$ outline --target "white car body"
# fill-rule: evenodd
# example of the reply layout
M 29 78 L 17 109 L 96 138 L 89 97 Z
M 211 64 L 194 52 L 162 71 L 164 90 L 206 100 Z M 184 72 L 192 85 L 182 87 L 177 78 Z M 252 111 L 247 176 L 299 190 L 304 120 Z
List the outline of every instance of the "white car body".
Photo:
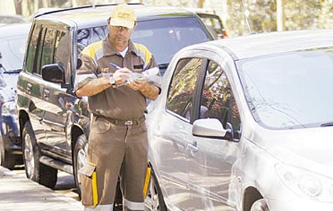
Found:
M 162 91 L 158 99 L 150 104 L 148 117 L 150 150 L 149 161 L 158 183 L 166 205 L 171 210 L 185 210 L 290 211 L 333 211 L 333 205 L 333 123 L 333 97 L 328 94 L 332 89 L 333 73 L 333 30 L 319 30 L 315 31 L 279 32 L 246 36 L 198 44 L 183 49 L 174 56 L 163 78 Z M 196 84 L 191 105 L 193 117 L 189 118 L 178 113 L 179 109 L 169 109 L 172 101 L 170 92 L 175 90 L 181 92 L 183 88 L 173 89 L 172 83 L 181 60 L 203 58 L 203 63 L 211 61 L 222 69 L 230 85 L 231 91 L 237 106 L 240 122 L 240 138 L 231 138 L 224 135 L 231 131 L 213 118 L 199 119 L 202 80 Z M 208 66 L 203 65 L 199 71 L 198 81 L 205 79 Z M 253 204 L 259 201 L 268 208 L 255 209 Z M 171 104 L 177 108 L 182 102 Z M 184 88 L 188 82 L 184 80 Z

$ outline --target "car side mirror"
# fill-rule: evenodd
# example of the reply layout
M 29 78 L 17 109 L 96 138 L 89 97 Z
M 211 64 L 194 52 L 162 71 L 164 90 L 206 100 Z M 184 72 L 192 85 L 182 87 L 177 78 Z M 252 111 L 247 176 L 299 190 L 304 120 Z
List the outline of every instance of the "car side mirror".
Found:
M 233 132 L 229 124 L 227 129 L 225 129 L 219 120 L 214 118 L 208 118 L 206 119 L 199 119 L 194 121 L 192 129 L 192 135 L 200 137 L 208 138 L 227 139 L 233 141 Z
M 65 83 L 64 69 L 63 68 L 60 64 L 56 63 L 52 64 L 48 64 L 43 66 L 42 69 L 42 78 L 47 81 L 57 83 L 61 83 L 61 84 Z

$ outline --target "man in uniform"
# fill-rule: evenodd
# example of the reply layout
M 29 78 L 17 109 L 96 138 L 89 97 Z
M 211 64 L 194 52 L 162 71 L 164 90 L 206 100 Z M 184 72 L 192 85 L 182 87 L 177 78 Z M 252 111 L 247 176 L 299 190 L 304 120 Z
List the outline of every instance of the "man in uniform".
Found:
M 82 202 L 86 210 L 113 210 L 116 188 L 119 174 L 123 199 L 123 210 L 144 210 L 144 197 L 143 190 L 147 167 L 147 156 L 148 144 L 144 113 L 146 109 L 146 99 L 155 100 L 160 92 L 160 74 L 154 57 L 145 46 L 133 43 L 130 38 L 136 25 L 136 15 L 133 9 L 125 3 L 115 7 L 111 12 L 111 16 L 108 20 L 109 34 L 104 40 L 87 46 L 81 53 L 82 66 L 77 70 L 75 90 L 77 97 L 88 96 L 89 109 L 92 114 L 89 139 L 88 156 L 88 163 L 80 170 L 82 186 Z M 157 70 L 152 77 L 159 80 L 150 80 L 147 76 L 132 80 L 135 74 L 148 72 L 153 69 Z

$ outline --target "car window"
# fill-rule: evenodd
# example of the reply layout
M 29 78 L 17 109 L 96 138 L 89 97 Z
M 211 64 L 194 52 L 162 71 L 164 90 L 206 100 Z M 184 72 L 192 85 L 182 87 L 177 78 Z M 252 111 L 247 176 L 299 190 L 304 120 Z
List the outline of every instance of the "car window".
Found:
M 202 21 L 208 26 L 212 27 L 216 32 L 216 33 L 220 34 L 223 33 L 223 28 L 218 18 L 219 17 L 201 17 Z
M 245 60 L 238 64 L 238 69 L 247 101 L 253 115 L 256 121 L 263 126 L 276 129 L 292 129 L 299 128 L 318 127 L 333 122 L 333 100 L 331 90 L 333 90 L 333 73 L 332 69 L 333 63 L 333 48 L 324 48 L 311 51 L 302 51 L 278 54 L 262 57 L 258 57 Z
M 29 72 L 32 72 L 34 68 L 35 63 L 36 59 L 35 61 L 37 46 L 38 42 L 40 33 L 41 31 L 41 26 L 39 25 L 35 25 L 32 33 L 30 41 L 28 45 L 27 54 L 26 64 L 26 68 L 25 70 Z
M 69 32 L 59 31 L 57 31 L 54 48 L 54 55 L 53 62 L 56 63 L 60 64 L 64 69 L 65 70 L 67 70 L 70 64 L 71 52 L 71 37 Z M 70 71 L 65 71 L 68 72 Z
M 240 119 L 238 109 L 235 101 L 233 95 L 229 81 L 225 73 L 221 67 L 216 63 L 212 61 L 209 61 L 205 76 L 204 85 L 201 96 L 200 105 L 200 118 L 215 118 L 219 119 L 223 126 L 227 129 L 227 123 L 230 123 L 233 127 L 234 131 L 240 131 Z
M 174 54 L 182 48 L 192 44 L 201 43 L 210 40 L 207 34 L 199 20 L 193 17 L 177 17 L 175 18 L 163 19 L 159 19 L 143 21 L 138 22 L 138 24 L 132 36 L 133 41 L 144 45 L 152 52 L 158 64 L 165 64 L 170 62 Z
M 13 36 L 9 38 L 4 39 L 0 39 L 0 52 L 2 56 L 2 65 L 6 72 L 14 72 L 20 70 L 22 67 L 24 54 L 25 50 L 25 46 L 27 39 L 27 35 L 20 35 L 18 36 Z
M 56 31 L 55 29 L 45 28 L 45 32 L 44 39 L 45 40 L 40 43 L 43 43 L 41 49 L 42 49 L 41 54 L 41 61 L 40 68 L 38 68 L 39 72 L 38 72 L 40 75 L 41 67 L 42 67 L 46 64 L 52 64 L 53 62 L 54 45 L 56 36 Z
M 178 62 L 176 69 L 174 73 L 168 94 L 168 98 L 167 107 L 168 110 L 177 114 L 189 120 L 191 119 L 191 116 L 196 85 L 200 69 L 202 64 L 202 59 L 198 58 L 190 58 L 186 59 L 183 59 Z
M 38 40 L 36 52 L 37 56 L 34 58 L 36 61 L 36 63 L 33 70 L 33 73 L 41 74 L 41 66 L 42 68 L 41 64 L 42 62 L 41 60 L 43 48 L 43 44 L 45 37 L 46 32 L 46 28 L 42 28 L 41 31 L 40 36 Z
M 77 46 L 78 54 L 87 46 L 92 43 L 96 42 L 103 39 L 107 36 L 108 32 L 108 30 L 107 26 L 96 26 L 96 27 L 81 29 L 77 31 Z
M 197 18 L 193 17 L 175 17 L 177 18 L 159 19 L 139 21 L 137 26 L 131 38 L 133 42 L 145 45 L 153 54 L 157 63 L 160 64 L 169 64 L 174 54 L 182 48 L 193 44 L 205 42 L 211 40 L 211 39 Z M 77 37 L 77 46 L 78 54 L 88 45 L 92 43 L 103 39 L 107 36 L 108 32 L 107 26 L 97 26 L 99 27 L 87 28 L 78 30 Z M 164 71 L 160 73 L 163 75 Z

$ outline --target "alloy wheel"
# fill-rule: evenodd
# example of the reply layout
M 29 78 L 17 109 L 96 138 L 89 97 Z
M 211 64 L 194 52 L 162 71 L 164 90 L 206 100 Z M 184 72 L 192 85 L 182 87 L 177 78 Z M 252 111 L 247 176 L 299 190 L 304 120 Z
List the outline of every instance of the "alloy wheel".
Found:
M 33 147 L 30 135 L 28 134 L 26 134 L 24 138 L 25 144 L 24 151 L 25 169 L 26 167 L 27 177 L 31 180 L 34 174 L 35 165 L 34 156 Z

